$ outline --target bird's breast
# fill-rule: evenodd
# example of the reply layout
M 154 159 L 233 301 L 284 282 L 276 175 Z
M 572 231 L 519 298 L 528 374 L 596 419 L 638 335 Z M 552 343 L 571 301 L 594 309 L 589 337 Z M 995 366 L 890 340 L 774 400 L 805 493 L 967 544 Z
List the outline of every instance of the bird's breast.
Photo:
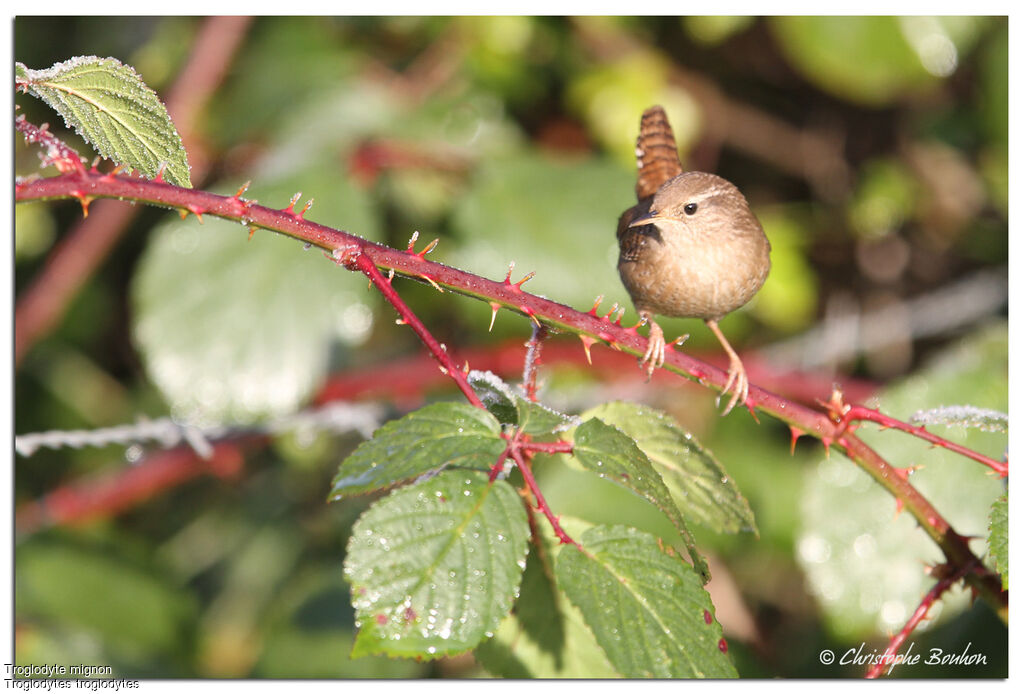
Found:
M 637 235 L 620 235 L 619 273 L 638 310 L 645 310 L 665 316 L 717 319 L 747 303 L 763 284 L 770 266 L 768 241 L 763 233 L 742 235 L 726 233 L 708 236 L 682 229 L 661 226 L 655 234 L 641 232 L 645 227 L 637 228 Z

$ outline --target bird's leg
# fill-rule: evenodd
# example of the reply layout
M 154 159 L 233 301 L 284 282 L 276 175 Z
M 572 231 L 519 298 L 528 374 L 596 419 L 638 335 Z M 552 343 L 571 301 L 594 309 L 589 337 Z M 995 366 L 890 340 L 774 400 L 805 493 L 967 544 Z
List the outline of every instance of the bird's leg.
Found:
M 654 320 L 651 314 L 642 310 L 639 314 L 642 320 L 648 323 L 650 327 L 648 341 L 647 349 L 640 362 L 640 367 L 646 371 L 648 380 L 650 380 L 654 370 L 661 367 L 664 363 L 666 343 L 664 338 L 664 334 L 661 328 Z
M 716 320 L 707 319 L 705 322 L 717 338 L 729 357 L 730 362 L 727 381 L 725 387 L 716 400 L 716 405 L 720 403 L 721 395 L 733 390 L 733 394 L 721 416 L 724 416 L 730 412 L 737 402 L 746 403 L 749 391 L 749 384 L 745 369 L 740 359 L 720 329 Z

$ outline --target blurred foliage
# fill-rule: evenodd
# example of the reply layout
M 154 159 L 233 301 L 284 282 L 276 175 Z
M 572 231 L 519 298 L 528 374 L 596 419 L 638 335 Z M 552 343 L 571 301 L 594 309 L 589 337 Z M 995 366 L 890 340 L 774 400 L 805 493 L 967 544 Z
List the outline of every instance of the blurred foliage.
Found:
M 229 193 L 251 179 L 246 198 L 282 208 L 296 191 L 316 200 L 306 218 L 399 247 L 417 230 L 421 242 L 442 239 L 431 258 L 500 280 L 514 260 L 513 282 L 536 270 L 526 288 L 586 311 L 598 294 L 628 307 L 624 325 L 636 319 L 614 269 L 616 216 L 633 202 L 633 149 L 640 112 L 654 102 L 666 106 L 685 162 L 723 174 L 745 191 L 773 243 L 773 273 L 755 301 L 723 322 L 733 344 L 748 348 L 796 336 L 822 320 L 837 295 L 866 307 L 881 296 L 897 301 L 945 287 L 971 272 L 1008 264 L 1008 19 L 999 17 L 561 18 L 498 17 L 258 18 L 193 132 L 214 167 L 195 187 Z M 353 524 L 370 499 L 324 503 L 336 465 L 358 442 L 358 437 L 288 438 L 248 455 L 239 479 L 197 478 L 114 517 L 19 536 L 15 552 L 16 662 L 109 663 L 124 677 L 370 677 L 473 676 L 487 673 L 469 656 L 424 663 L 348 657 L 356 632 L 341 560 Z M 71 305 L 61 324 L 26 356 L 15 374 L 15 432 L 109 426 L 170 412 L 248 420 L 300 406 L 312 398 L 326 375 L 421 352 L 416 341 L 360 278 L 261 230 L 247 243 L 243 227 L 145 209 Z M 816 653 L 863 642 L 878 648 L 928 586 L 919 568 L 936 557 L 934 546 L 894 538 L 922 534 L 842 457 L 821 461 L 820 443 L 801 440 L 791 456 L 787 427 L 740 416 L 716 418 L 710 395 L 693 388 L 644 387 L 641 380 L 596 384 L 589 370 L 544 368 L 542 397 L 576 412 L 614 398 L 644 400 L 669 411 L 714 453 L 752 507 L 761 538 L 697 530 L 699 545 L 715 556 L 713 571 L 736 585 L 712 595 L 740 676 L 859 676 L 861 671 L 823 668 Z M 880 403 L 894 417 L 953 403 L 1006 410 L 1006 325 L 970 332 L 983 314 L 955 332 L 912 342 L 911 350 L 859 355 L 837 379 L 883 373 L 901 379 L 878 393 Z M 202 18 L 17 17 L 14 59 L 38 70 L 76 55 L 112 56 L 133 67 L 164 100 L 188 56 Z M 1000 485 L 970 464 L 902 436 L 865 427 L 864 436 L 897 466 L 928 465 L 912 478 L 964 534 L 984 535 Z M 673 541 L 669 521 L 619 488 L 555 464 L 536 473 L 554 510 L 591 521 L 635 525 Z M 530 321 L 504 312 L 487 333 L 488 307 L 403 280 L 395 285 L 440 340 L 457 347 L 526 340 Z M 137 457 L 109 448 L 49 451 L 15 461 L 15 502 L 23 503 L 94 472 L 115 472 Z M 20 295 L 82 213 L 73 203 L 19 205 L 15 221 L 15 291 Z M 969 611 L 954 599 L 933 616 L 940 625 L 912 638 L 958 652 L 970 641 L 991 657 L 969 675 L 1006 676 L 1006 631 L 978 606 Z M 481 659 L 494 672 L 525 672 L 505 647 L 516 640 L 507 621 Z M 665 321 L 666 333 L 691 332 L 686 351 L 718 348 L 698 321 Z M 944 430 L 940 433 L 1001 455 L 1005 436 Z M 55 113 L 19 94 L 20 112 L 66 136 Z M 16 138 L 16 174 L 39 174 L 37 152 Z M 861 581 L 836 600 L 820 573 Z M 835 550 L 824 562 L 809 538 L 813 531 Z M 960 501 L 961 473 L 973 477 L 970 505 Z M 862 566 L 832 565 L 872 550 Z M 527 672 L 559 670 L 537 658 Z M 65 136 L 80 153 L 92 153 L 80 139 Z
M 863 471 L 834 455 L 807 469 L 802 496 L 802 525 L 798 540 L 798 557 L 805 570 L 810 590 L 819 597 L 830 628 L 846 641 L 867 638 L 875 631 L 899 631 L 934 581 L 921 570 L 921 561 L 938 564 L 944 558 L 936 546 L 917 528 L 916 522 L 905 513 L 893 518 L 894 500 Z M 906 379 L 880 391 L 875 406 L 894 417 L 909 420 L 916 404 L 923 401 L 948 403 L 958 399 L 1001 411 L 1007 410 L 1008 398 L 1006 325 L 998 324 L 936 355 L 932 362 Z M 967 465 L 959 455 L 929 446 L 926 442 L 866 423 L 858 431 L 863 440 L 890 460 L 905 461 L 900 467 L 920 466 L 909 479 L 963 536 L 987 537 L 989 508 L 1006 486 L 981 465 Z M 939 430 L 950 440 L 998 460 L 1006 447 L 1006 436 L 980 431 Z M 963 611 L 971 601 L 970 590 L 956 589 L 929 611 L 929 628 Z M 980 541 L 972 545 L 982 556 L 985 552 Z M 877 579 L 882 573 L 889 578 L 883 583 Z

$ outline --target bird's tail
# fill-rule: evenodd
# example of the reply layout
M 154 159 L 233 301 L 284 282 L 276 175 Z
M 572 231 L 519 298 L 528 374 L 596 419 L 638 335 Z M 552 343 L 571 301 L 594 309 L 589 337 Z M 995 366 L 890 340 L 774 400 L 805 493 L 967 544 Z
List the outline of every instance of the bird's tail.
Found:
M 683 172 L 672 128 L 662 107 L 655 105 L 645 110 L 641 118 L 640 133 L 637 139 L 636 150 L 638 173 L 636 190 L 638 201 L 652 196 L 667 181 Z

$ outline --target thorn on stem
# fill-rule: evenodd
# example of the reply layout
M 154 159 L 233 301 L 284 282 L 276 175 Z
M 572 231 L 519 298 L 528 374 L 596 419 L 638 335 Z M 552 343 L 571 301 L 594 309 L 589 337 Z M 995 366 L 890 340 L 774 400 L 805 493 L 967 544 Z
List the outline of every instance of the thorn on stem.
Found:
M 425 280 L 435 288 L 439 293 L 444 293 L 444 289 L 440 286 L 430 277 L 424 274 L 420 274 L 419 277 Z
M 595 300 L 593 305 L 591 309 L 587 313 L 592 316 L 597 317 L 597 310 L 600 305 L 604 299 L 604 295 L 599 295 Z
M 488 332 L 492 331 L 495 320 L 497 313 L 501 307 L 497 302 L 490 302 L 490 306 L 492 310 L 490 322 Z
M 580 335 L 578 336 L 582 343 L 584 348 L 586 357 L 588 362 L 588 365 L 592 365 L 592 361 L 591 356 L 590 347 L 599 341 L 595 338 L 584 335 Z
M 294 210 L 294 206 L 301 197 L 302 194 L 301 191 L 293 195 L 288 206 L 282 210 L 285 213 L 293 216 L 297 216 Z
M 424 258 L 424 256 L 432 251 L 437 246 L 439 242 L 439 238 L 436 238 L 429 243 L 419 252 L 414 254 L 420 258 Z
M 797 440 L 800 436 L 806 435 L 806 432 L 796 427 L 797 426 L 790 425 L 791 439 L 791 455 L 795 455 L 795 447 Z
M 904 505 L 902 498 L 896 498 L 896 507 L 894 515 L 894 518 L 898 517 L 903 510 Z
M 531 279 L 535 276 L 535 272 L 531 271 L 519 281 L 512 286 L 517 290 L 521 290 L 523 284 Z
M 84 218 L 88 217 L 89 206 L 94 198 L 85 194 L 85 193 L 79 190 L 72 191 L 72 195 L 79 201 L 82 208 Z
M 610 322 L 610 316 L 614 313 L 619 310 L 619 305 L 616 301 L 613 305 L 610 311 L 601 318 L 601 320 L 608 321 Z

